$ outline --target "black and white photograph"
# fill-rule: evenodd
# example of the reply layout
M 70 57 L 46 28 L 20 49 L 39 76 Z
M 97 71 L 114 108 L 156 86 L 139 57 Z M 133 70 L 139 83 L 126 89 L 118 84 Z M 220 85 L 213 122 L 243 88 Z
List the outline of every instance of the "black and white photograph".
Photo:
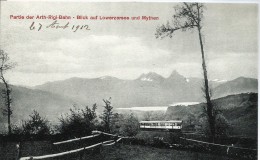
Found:
M 255 1 L 167 1 L 163 2 L 155 1 L 107 1 L 97 2 L 61 0 L 57 1 L 24 1 L 0 0 L 0 160 L 140 160 L 258 160 L 258 77 L 259 35 L 259 2 Z

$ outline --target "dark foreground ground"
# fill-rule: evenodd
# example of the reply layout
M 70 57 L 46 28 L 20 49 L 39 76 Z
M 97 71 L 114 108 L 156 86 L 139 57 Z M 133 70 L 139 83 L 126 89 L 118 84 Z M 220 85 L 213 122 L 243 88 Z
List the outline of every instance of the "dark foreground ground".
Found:
M 82 152 L 64 156 L 57 158 L 52 158 L 47 160 L 239 160 L 238 158 L 234 159 L 219 155 L 213 154 L 193 152 L 189 151 L 185 151 L 170 149 L 162 149 L 153 147 L 137 145 L 129 145 L 118 143 L 119 144 L 108 146 L 103 146 L 99 148 L 89 150 Z M 40 155 L 44 155 L 52 153 L 57 153 L 57 150 L 54 149 L 50 142 L 46 141 L 40 141 L 36 142 L 28 142 L 24 143 L 23 148 L 23 156 L 27 156 L 31 155 L 33 156 Z M 15 160 L 17 155 L 15 147 L 15 143 L 9 143 L 5 145 L 1 144 L 0 151 L 0 160 Z
M 106 146 L 102 147 L 100 154 L 86 156 L 83 158 L 87 159 L 100 160 L 235 160 L 226 157 L 209 154 L 197 153 L 185 151 L 179 151 L 171 149 L 162 149 L 151 147 L 135 145 L 133 145 L 117 144 L 116 146 Z

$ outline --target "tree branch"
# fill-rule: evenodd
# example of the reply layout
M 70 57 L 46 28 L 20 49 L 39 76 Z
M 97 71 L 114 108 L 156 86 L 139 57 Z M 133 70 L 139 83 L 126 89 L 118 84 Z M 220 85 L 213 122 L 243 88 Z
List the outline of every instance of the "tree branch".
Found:
M 163 38 L 166 37 L 161 35 L 166 34 L 168 34 L 165 36 L 170 36 L 171 38 L 172 33 L 176 31 L 182 29 L 180 30 L 184 30 L 190 28 L 197 27 L 197 25 L 190 25 L 186 24 L 188 25 L 172 28 L 166 28 L 163 24 L 161 27 L 157 27 L 156 32 L 156 38 L 160 38 L 159 37 Z
M 192 17 L 192 18 L 198 26 L 199 24 L 199 20 L 197 21 L 192 12 L 189 6 L 185 1 L 184 3 L 186 7 L 190 13 L 190 15 L 188 16 Z

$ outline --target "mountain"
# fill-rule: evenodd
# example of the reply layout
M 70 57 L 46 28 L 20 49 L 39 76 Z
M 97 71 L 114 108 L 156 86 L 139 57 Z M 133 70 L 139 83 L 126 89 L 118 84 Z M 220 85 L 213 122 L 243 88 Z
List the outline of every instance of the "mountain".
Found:
M 254 138 L 258 137 L 257 136 L 257 126 L 258 94 L 256 93 L 241 93 L 243 94 L 231 95 L 213 100 L 214 105 L 219 108 L 222 112 L 223 116 L 227 119 L 231 131 L 231 135 L 242 136 Z M 200 119 L 203 112 L 203 107 L 205 104 L 202 103 L 198 104 L 185 106 L 179 105 L 175 106 L 171 106 L 167 108 L 165 119 L 182 119 L 184 122 L 184 128 L 191 124 L 189 123 L 195 124 L 199 124 Z
M 167 105 L 173 102 L 186 101 L 198 101 L 203 97 L 197 93 L 201 91 L 197 81 L 194 85 L 193 82 L 187 82 L 186 78 L 180 75 L 175 72 L 169 78 L 165 78 L 153 72 L 149 73 L 140 75 L 138 79 L 132 80 L 123 80 L 115 78 L 110 77 L 104 78 L 103 77 L 99 78 L 88 79 L 84 78 L 72 78 L 67 80 L 47 83 L 36 87 L 37 89 L 57 94 L 74 99 L 83 103 L 88 104 L 96 103 L 100 105 L 103 105 L 102 99 L 112 97 L 112 102 L 115 107 L 125 107 L 142 106 L 146 106 Z
M 57 122 L 59 116 L 63 113 L 67 113 L 72 106 L 72 105 L 76 103 L 76 102 L 67 97 L 65 97 L 52 93 L 44 91 L 25 88 L 26 87 L 12 86 L 14 85 L 11 86 L 12 90 L 12 99 L 13 101 L 11 105 L 11 109 L 13 110 L 12 118 L 12 122 L 17 122 L 23 120 L 28 119 L 30 114 L 34 111 L 32 110 L 36 110 L 44 117 L 45 117 L 52 122 Z M 2 130 L 7 121 L 7 117 L 0 113 L 0 131 Z M 4 103 L 4 101 L 2 97 L 0 99 L 0 105 L 1 105 L 0 109 L 3 109 Z M 0 83 L 0 90 L 4 87 L 2 83 Z
M 142 74 L 137 80 L 145 81 L 152 82 L 156 82 L 160 83 L 160 82 L 164 81 L 164 77 L 163 77 L 160 75 L 154 72 L 150 72 L 146 74 Z
M 37 89 L 60 95 L 64 97 L 68 97 L 83 104 L 91 104 L 96 103 L 99 105 L 103 105 L 102 99 L 112 97 L 112 103 L 114 107 L 118 107 L 151 106 L 161 106 L 166 105 L 166 106 L 175 102 L 200 102 L 204 100 L 202 95 L 201 88 L 203 85 L 203 80 L 199 78 L 187 78 L 181 75 L 175 70 L 174 70 L 169 77 L 165 78 L 155 72 L 151 72 L 140 75 L 136 80 L 124 80 L 113 77 L 107 76 L 89 79 L 85 78 L 73 78 L 61 81 L 51 82 L 35 87 Z M 236 93 L 253 92 L 257 92 L 257 87 L 253 88 L 257 85 L 257 80 L 245 78 L 242 77 L 237 80 L 228 81 L 228 82 L 216 80 L 209 82 L 216 98 L 227 95 Z
M 227 81 L 226 83 L 221 84 L 215 88 L 214 89 L 213 97 L 215 98 L 219 97 L 223 97 L 229 95 L 242 93 L 251 92 L 257 93 L 258 91 L 258 80 L 256 79 L 243 77 L 239 77 L 231 81 Z
M 178 73 L 176 70 L 174 70 L 167 79 L 169 81 L 177 81 L 175 82 L 182 81 L 186 81 L 186 78 Z

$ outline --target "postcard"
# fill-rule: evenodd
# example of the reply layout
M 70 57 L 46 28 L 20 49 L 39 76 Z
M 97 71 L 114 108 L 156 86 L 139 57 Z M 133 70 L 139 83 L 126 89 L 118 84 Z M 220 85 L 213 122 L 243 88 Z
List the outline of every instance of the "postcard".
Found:
M 179 2 L 110 2 L 60 1 L 8 1 L 1 1 L 0 22 L 0 109 L 0 159 L 6 160 L 17 159 L 23 160 L 42 159 L 107 159 L 119 159 L 130 160 L 149 159 L 153 160 L 168 159 L 219 159 L 224 160 L 257 159 L 258 113 L 259 6 L 257 2 Z

